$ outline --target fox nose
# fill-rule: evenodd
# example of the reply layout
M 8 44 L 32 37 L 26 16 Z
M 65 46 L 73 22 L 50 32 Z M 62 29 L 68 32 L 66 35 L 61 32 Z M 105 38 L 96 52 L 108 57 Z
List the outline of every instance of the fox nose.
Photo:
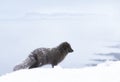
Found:
M 73 52 L 75 50 L 71 49 L 70 52 Z

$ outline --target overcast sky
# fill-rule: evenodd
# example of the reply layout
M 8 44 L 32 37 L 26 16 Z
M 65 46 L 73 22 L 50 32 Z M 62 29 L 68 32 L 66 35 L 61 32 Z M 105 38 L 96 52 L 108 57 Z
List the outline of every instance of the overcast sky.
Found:
M 63 13 L 65 12 L 70 13 L 97 13 L 101 14 L 99 13 L 106 14 L 119 14 L 120 6 L 119 7 L 120 1 L 118 0 L 0 0 L 0 18 L 6 18 L 6 17 L 8 18 L 19 17 L 23 16 L 27 13 L 35 12 L 40 13 L 57 13 L 55 12 L 60 13 L 58 12 Z

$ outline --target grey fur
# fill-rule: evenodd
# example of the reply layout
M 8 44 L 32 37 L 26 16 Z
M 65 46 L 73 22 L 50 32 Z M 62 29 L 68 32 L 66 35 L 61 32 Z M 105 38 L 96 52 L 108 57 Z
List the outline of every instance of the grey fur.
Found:
M 15 66 L 14 71 L 22 69 L 30 68 L 29 69 L 45 65 L 46 64 L 51 64 L 52 66 L 53 67 L 62 61 L 68 53 L 73 52 L 73 50 L 70 45 L 69 43 L 65 42 L 62 43 L 58 46 L 54 48 L 40 48 L 36 49 L 32 52 L 31 53 L 28 57 L 28 58 L 23 61 L 24 62 L 20 64 Z
M 13 70 L 16 71 L 17 70 L 29 68 L 29 66 L 33 65 L 36 61 L 32 54 L 30 54 L 23 62 L 15 66 Z

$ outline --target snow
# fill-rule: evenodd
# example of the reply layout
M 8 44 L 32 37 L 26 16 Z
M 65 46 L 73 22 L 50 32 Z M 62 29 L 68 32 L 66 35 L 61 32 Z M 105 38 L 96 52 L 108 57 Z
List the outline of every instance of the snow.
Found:
M 120 61 L 108 61 L 102 64 L 100 64 L 94 67 L 88 67 L 77 69 L 64 69 L 59 66 L 57 66 L 54 68 L 37 68 L 28 70 L 28 69 L 16 71 L 2 76 L 0 78 L 0 82 L 120 82 L 120 77 L 119 79 L 120 71 Z

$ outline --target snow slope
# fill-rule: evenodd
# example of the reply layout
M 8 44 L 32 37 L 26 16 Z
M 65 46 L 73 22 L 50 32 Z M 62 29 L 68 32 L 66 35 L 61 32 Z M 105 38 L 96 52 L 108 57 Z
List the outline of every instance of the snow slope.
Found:
M 99 66 L 93 67 L 89 67 L 78 69 L 64 69 L 58 66 L 57 65 L 54 69 L 50 68 L 37 68 L 28 70 L 26 69 L 27 70 L 22 70 L 7 74 L 0 77 L 0 82 L 120 82 L 120 61 L 115 61 L 117 62 L 108 62 L 101 64 L 97 65 Z

